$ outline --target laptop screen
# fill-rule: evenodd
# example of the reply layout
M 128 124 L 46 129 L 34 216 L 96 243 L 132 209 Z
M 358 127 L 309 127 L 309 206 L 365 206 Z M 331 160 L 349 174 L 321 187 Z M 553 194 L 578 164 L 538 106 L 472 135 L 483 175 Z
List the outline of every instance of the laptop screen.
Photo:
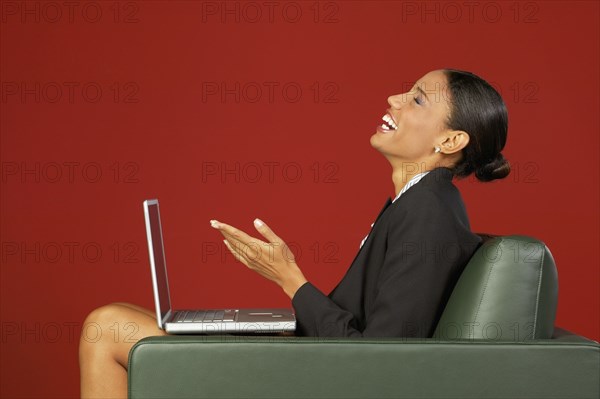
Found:
M 160 310 L 161 315 L 160 320 L 160 325 L 171 308 L 171 304 L 167 277 L 166 264 L 160 218 L 158 200 L 147 200 L 144 203 L 150 260 L 151 266 L 153 270 L 153 281 L 155 293 L 156 308 Z

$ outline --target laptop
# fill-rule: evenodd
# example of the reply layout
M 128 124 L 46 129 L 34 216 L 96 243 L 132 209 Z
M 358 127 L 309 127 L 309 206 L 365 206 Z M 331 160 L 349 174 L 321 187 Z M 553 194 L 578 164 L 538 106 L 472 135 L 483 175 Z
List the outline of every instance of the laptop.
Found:
M 209 334 L 232 333 L 275 333 L 295 331 L 296 325 L 296 319 L 291 309 L 240 309 L 236 308 L 226 309 L 184 310 L 173 310 L 171 304 L 164 247 L 159 208 L 159 203 L 157 199 L 150 199 L 143 202 L 151 271 L 158 327 L 172 334 L 187 334 L 200 333 Z

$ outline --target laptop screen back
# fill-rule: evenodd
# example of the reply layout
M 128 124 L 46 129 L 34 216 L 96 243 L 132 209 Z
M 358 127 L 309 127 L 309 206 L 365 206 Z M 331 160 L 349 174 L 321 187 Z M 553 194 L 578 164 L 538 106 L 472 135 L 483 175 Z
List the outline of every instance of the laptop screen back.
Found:
M 146 228 L 148 241 L 150 262 L 152 268 L 153 282 L 154 293 L 158 318 L 158 308 L 160 312 L 159 326 L 162 328 L 165 318 L 171 309 L 171 305 L 166 267 L 166 263 L 160 218 L 158 200 L 148 200 L 144 202 L 144 207 L 146 222 Z

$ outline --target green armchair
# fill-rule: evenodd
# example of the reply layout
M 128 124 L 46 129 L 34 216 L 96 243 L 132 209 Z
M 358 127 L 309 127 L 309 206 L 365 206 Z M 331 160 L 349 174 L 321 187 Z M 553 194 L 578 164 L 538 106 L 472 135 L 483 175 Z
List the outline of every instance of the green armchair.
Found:
M 519 235 L 499 236 L 480 234 L 484 241 L 468 263 L 453 291 L 432 338 L 397 338 L 367 339 L 224 335 L 220 336 L 168 336 L 144 338 L 134 345 L 129 354 L 128 381 L 128 398 L 459 398 L 600 398 L 600 344 L 554 325 L 558 293 L 558 279 L 553 257 L 544 243 L 533 238 Z

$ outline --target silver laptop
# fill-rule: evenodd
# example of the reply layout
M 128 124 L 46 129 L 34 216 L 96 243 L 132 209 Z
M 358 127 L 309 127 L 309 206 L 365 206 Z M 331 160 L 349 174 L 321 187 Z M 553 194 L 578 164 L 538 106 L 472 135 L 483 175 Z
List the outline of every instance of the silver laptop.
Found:
M 158 199 L 151 199 L 143 202 L 152 278 L 158 327 L 172 334 L 199 333 L 271 333 L 295 331 L 296 325 L 296 319 L 291 309 L 237 309 L 183 310 L 173 310 L 171 304 L 160 216 Z

